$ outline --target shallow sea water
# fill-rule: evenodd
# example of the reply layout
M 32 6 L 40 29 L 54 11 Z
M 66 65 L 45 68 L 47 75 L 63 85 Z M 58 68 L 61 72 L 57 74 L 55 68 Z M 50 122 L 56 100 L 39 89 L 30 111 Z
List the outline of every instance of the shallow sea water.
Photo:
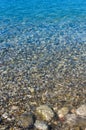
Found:
M 0 0 L 0 111 L 0 115 L 6 112 L 9 113 L 13 105 L 19 105 L 19 113 L 31 110 L 33 113 L 37 106 L 41 104 L 47 104 L 51 106 L 55 110 L 64 106 L 74 107 L 77 108 L 81 104 L 86 103 L 86 1 L 84 0 L 30 0 L 32 1 L 26 0 Z M 56 127 L 51 127 L 55 130 L 62 128 L 61 124 L 57 123 Z M 10 123 L 7 124 L 5 121 L 3 124 L 10 128 Z M 19 115 L 17 111 L 14 115 L 15 117 Z M 15 120 L 14 121 L 14 125 L 16 125 Z
M 17 82 L 15 74 L 17 71 L 17 75 L 21 70 L 21 72 L 26 71 L 24 78 L 27 79 L 28 77 L 28 83 L 31 82 L 32 76 L 32 72 L 36 71 L 42 75 L 40 79 L 42 83 L 41 86 L 46 80 L 46 79 L 50 77 L 50 78 L 54 83 L 58 80 L 59 81 L 64 84 L 65 80 L 69 78 L 70 80 L 69 87 L 71 83 L 73 87 L 79 85 L 83 86 L 83 82 L 85 81 L 86 67 L 86 11 L 86 2 L 83 0 L 61 0 L 63 1 L 57 0 L 54 1 L 50 0 L 35 0 L 31 1 L 25 0 L 17 0 L 19 1 L 11 0 L 13 1 L 4 0 L 2 1 L 0 0 L 0 75 L 3 75 L 3 71 L 7 71 L 9 72 L 7 73 L 12 73 L 13 77 L 12 81 Z M 35 76 L 33 80 L 32 81 L 34 86 L 36 85 L 35 81 L 37 77 Z M 39 81 L 39 79 L 37 85 L 40 86 Z M 27 74 L 27 70 L 28 70 L 30 74 Z M 6 77 L 8 76 L 4 77 L 2 78 L 8 78 Z M 8 71 L 10 69 L 11 72 Z M 24 79 L 23 80 L 25 83 Z

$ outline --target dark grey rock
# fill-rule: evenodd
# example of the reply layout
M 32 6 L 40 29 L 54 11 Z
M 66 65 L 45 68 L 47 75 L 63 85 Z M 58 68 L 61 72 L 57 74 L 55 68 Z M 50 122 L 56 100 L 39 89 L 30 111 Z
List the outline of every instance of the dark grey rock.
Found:
M 32 113 L 26 113 L 22 114 L 22 115 L 18 117 L 17 121 L 19 126 L 25 128 L 32 128 L 34 123 L 34 121 Z
M 2 118 L 0 116 L 0 125 L 2 122 Z

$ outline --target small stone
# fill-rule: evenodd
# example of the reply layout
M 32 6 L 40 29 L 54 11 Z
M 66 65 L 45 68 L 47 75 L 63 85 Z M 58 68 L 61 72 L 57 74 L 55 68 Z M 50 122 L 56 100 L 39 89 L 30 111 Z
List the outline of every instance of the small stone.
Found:
M 60 118 L 64 118 L 65 116 L 66 115 L 67 115 L 69 111 L 68 107 L 64 107 L 59 110 L 58 111 L 58 117 Z
M 36 121 L 34 125 L 38 130 L 48 130 L 48 126 L 45 122 L 37 120 Z
M 54 116 L 54 112 L 53 111 L 49 106 L 45 105 L 39 105 L 41 106 L 37 107 L 36 112 L 37 110 L 37 114 L 41 117 L 42 117 L 43 120 L 50 121 Z
M 15 111 L 19 109 L 18 106 L 12 106 L 11 109 L 13 111 Z
M 33 127 L 34 120 L 33 119 L 33 115 L 30 113 L 26 113 L 22 114 L 22 115 L 18 117 L 17 122 L 18 120 L 18 125 L 24 128 L 29 128 Z
M 5 112 L 2 116 L 2 118 L 7 119 L 8 117 L 8 113 Z
M 31 93 L 34 93 L 34 88 L 32 88 L 30 87 L 29 89 Z
M 86 104 L 85 104 L 81 106 L 76 110 L 76 114 L 80 116 L 86 116 Z
M 2 116 L 2 120 L 3 118 L 6 119 L 8 121 L 12 121 L 16 118 L 13 117 L 10 117 L 10 114 L 9 114 L 5 112 Z
M 71 109 L 71 113 L 74 114 L 76 113 L 76 110 L 75 109 Z

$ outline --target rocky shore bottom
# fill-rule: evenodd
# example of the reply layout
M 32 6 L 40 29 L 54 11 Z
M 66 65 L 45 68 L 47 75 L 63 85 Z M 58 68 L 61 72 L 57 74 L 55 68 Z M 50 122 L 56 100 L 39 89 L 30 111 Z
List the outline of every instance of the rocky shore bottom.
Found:
M 40 46 L 30 44 L 12 47 L 8 46 L 9 47 L 4 49 L 0 50 L 0 60 L 1 58 L 0 65 L 0 130 L 86 130 L 86 72 L 85 54 L 86 52 L 86 44 L 78 44 L 65 45 L 64 47 L 60 45 L 56 46 L 49 44 L 44 45 L 44 43 Z
M 86 100 L 85 95 L 86 91 L 85 88 L 71 88 L 65 87 L 65 88 L 59 84 L 53 88 L 39 89 L 38 90 L 29 86 L 30 87 L 23 87 L 23 88 L 16 85 L 10 83 L 7 89 L 5 86 L 1 88 L 0 89 L 0 130 L 86 130 Z

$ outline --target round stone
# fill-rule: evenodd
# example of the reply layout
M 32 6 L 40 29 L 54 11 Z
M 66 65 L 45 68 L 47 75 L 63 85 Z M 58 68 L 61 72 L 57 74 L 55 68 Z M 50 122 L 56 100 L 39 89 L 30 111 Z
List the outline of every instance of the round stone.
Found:
M 69 110 L 68 107 L 64 107 L 59 110 L 58 111 L 58 116 L 59 118 L 63 118 L 64 116 L 68 114 Z
M 37 107 L 36 111 L 39 116 L 42 117 L 43 120 L 50 121 L 54 116 L 54 112 L 53 111 L 49 106 L 45 105 L 39 105 L 41 106 Z
M 11 108 L 11 111 L 14 111 L 19 110 L 18 106 L 14 106 L 14 104 Z
M 80 116 L 86 116 L 86 104 L 83 104 L 85 105 L 81 105 L 76 111 L 76 114 Z
M 36 121 L 34 125 L 36 128 L 36 129 L 41 130 L 48 130 L 48 126 L 45 122 L 37 120 Z
M 18 125 L 24 128 L 29 128 L 33 127 L 34 122 L 32 113 L 26 113 L 22 114 L 22 115 L 18 117 L 17 122 L 18 120 Z

